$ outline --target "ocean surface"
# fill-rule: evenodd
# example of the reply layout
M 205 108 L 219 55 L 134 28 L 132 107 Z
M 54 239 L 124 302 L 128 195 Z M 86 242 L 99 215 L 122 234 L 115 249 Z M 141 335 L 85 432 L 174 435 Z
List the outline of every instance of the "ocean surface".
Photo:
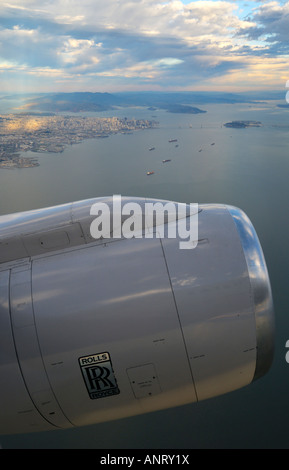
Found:
M 61 154 L 37 154 L 27 152 L 24 156 L 38 157 L 40 166 L 33 168 L 8 170 L 0 168 L 0 215 L 94 197 L 118 194 L 124 196 L 145 196 L 190 203 L 224 203 L 241 207 L 253 222 L 264 251 L 272 286 L 276 320 L 276 341 L 274 362 L 268 374 L 246 388 L 206 401 L 112 422 L 71 430 L 11 436 L 0 436 L 0 445 L 5 448 L 68 448 L 121 449 L 275 448 L 289 448 L 288 422 L 289 418 L 289 365 L 285 360 L 285 345 L 289 335 L 288 285 L 289 281 L 289 110 L 276 107 L 277 102 L 255 104 L 215 104 L 199 106 L 208 113 L 194 115 L 169 113 L 165 111 L 152 111 L 145 108 L 130 108 L 94 114 L 98 116 L 125 116 L 159 121 L 158 128 L 111 136 L 105 139 L 91 139 L 69 147 Z M 243 129 L 226 128 L 223 124 L 234 120 L 253 120 L 262 122 L 262 126 Z M 147 176 L 147 171 L 154 171 L 153 175 Z M 171 159 L 166 163 L 162 163 L 162 159 Z M 178 139 L 170 144 L 169 139 Z

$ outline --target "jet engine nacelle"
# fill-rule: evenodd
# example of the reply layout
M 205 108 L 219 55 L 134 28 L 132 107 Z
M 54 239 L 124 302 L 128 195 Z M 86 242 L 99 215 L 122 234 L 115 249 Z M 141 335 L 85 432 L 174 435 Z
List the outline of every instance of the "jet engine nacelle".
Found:
M 100 198 L 0 217 L 0 432 L 4 434 L 61 429 L 107 421 L 199 401 L 235 390 L 248 384 L 268 372 L 273 356 L 274 317 L 270 284 L 261 247 L 252 224 L 244 213 L 235 207 L 213 204 L 198 205 L 198 212 L 187 217 L 198 217 L 198 243 L 194 249 L 180 249 L 178 237 L 92 238 L 90 228 L 95 217 L 89 212 L 96 201 L 111 203 L 111 198 Z M 142 205 L 147 199 L 125 199 Z M 155 221 L 151 228 L 156 233 L 159 229 Z

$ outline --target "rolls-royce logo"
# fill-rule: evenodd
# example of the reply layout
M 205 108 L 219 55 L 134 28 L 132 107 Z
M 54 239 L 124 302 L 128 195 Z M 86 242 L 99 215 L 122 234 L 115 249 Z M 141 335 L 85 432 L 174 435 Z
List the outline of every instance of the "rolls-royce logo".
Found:
M 90 397 L 92 399 L 102 398 L 118 394 L 120 393 L 114 373 L 109 353 L 106 352 L 98 354 L 92 355 L 79 358 L 79 362 L 84 380 Z

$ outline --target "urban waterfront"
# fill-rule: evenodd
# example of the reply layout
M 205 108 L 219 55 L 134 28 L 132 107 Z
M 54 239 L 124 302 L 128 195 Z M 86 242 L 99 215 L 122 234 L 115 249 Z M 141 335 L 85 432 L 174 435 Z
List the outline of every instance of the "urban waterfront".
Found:
M 253 222 L 264 250 L 272 285 L 276 319 L 276 350 L 272 368 L 266 376 L 245 388 L 207 401 L 84 428 L 33 435 L 3 436 L 0 441 L 3 448 L 94 448 L 99 449 L 128 448 L 154 449 L 195 448 L 289 448 L 289 439 L 287 435 L 287 422 L 289 414 L 289 365 L 285 360 L 285 342 L 289 339 L 288 292 L 289 251 L 288 246 L 289 226 L 288 215 L 289 127 L 288 110 L 277 108 L 275 101 L 269 103 L 228 105 L 212 104 L 204 106 L 208 113 L 195 115 L 173 114 L 158 110 L 154 111 L 143 108 L 119 109 L 115 116 L 158 121 L 159 127 L 126 134 L 115 134 L 106 139 L 88 139 L 80 143 L 66 147 L 62 153 L 48 153 L 22 152 L 22 157 L 37 158 L 39 165 L 31 168 L 0 169 L 0 215 L 94 197 L 118 194 L 125 196 L 151 197 L 190 203 L 218 202 L 237 206 L 244 210 Z M 236 128 L 226 127 L 225 123 L 234 121 L 259 121 L 261 127 Z M 112 117 L 111 110 L 100 113 L 85 113 L 84 116 Z M 154 173 L 148 177 L 148 170 Z
M 15 168 L 24 168 L 38 166 L 37 158 L 29 158 L 21 156 L 16 152 L 24 152 L 31 151 L 35 153 L 59 153 L 63 152 L 67 145 L 73 145 L 81 142 L 85 139 L 92 138 L 105 138 L 117 133 L 129 133 L 136 130 L 140 130 L 155 127 L 158 123 L 151 121 L 121 119 L 116 117 L 108 118 L 104 118 L 77 116 L 54 115 L 51 113 L 28 113 L 26 114 L 16 114 L 0 115 L 0 133 L 1 137 L 0 154 L 0 168 L 8 169 Z

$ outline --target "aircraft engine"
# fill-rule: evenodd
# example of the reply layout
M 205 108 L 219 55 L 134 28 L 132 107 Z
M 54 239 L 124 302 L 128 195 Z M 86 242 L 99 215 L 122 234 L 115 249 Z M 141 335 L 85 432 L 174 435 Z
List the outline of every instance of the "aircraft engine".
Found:
M 155 217 L 134 236 L 120 230 L 120 225 L 127 221 L 132 207 L 164 202 L 139 198 L 123 198 L 117 231 L 121 236 L 112 238 L 111 231 L 97 239 L 91 234 L 100 208 L 112 208 L 113 198 L 98 198 L 0 217 L 0 433 L 5 434 L 52 430 L 93 424 L 199 401 L 235 390 L 247 385 L 267 372 L 272 362 L 274 339 L 274 315 L 270 283 L 261 247 L 251 222 L 240 209 L 220 204 L 202 204 L 185 216 L 186 223 L 197 223 L 197 239 L 190 240 L 191 245 L 181 249 L 182 236 L 162 236 L 164 228 L 175 228 L 180 219 L 173 222 L 167 213 L 161 224 Z M 116 214 L 112 213 L 102 223 L 116 221 Z M 126 203 L 134 203 L 124 215 L 122 209 Z M 95 229 L 102 231 L 101 222 Z

